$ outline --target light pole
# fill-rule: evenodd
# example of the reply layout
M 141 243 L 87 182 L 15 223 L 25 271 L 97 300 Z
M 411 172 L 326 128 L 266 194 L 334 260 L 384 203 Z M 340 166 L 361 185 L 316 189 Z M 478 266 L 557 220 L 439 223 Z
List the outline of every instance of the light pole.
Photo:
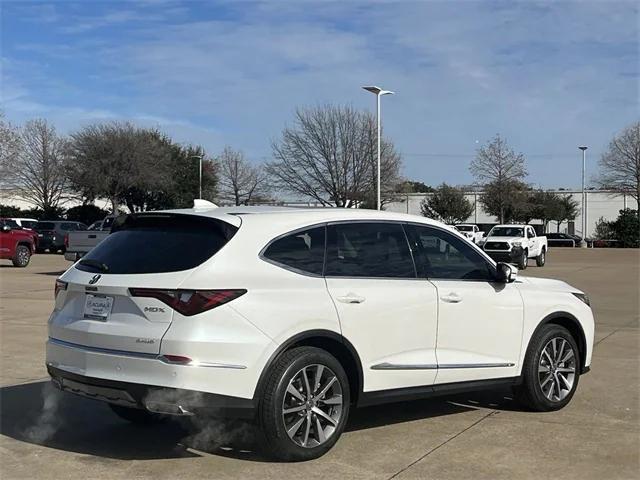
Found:
M 199 160 L 199 196 L 198 198 L 202 199 L 202 162 L 204 155 L 192 155 L 191 158 L 198 158 Z
M 582 169 L 582 238 L 581 247 L 585 248 L 587 247 L 586 238 L 587 221 L 586 216 L 586 198 L 585 185 L 586 163 L 586 150 L 589 148 L 586 146 L 582 146 L 578 147 L 582 152 L 582 158 L 583 162 Z
M 377 101 L 377 210 L 381 210 L 381 182 L 380 178 L 381 174 L 381 100 L 380 102 L 381 96 L 389 94 L 394 94 L 394 92 L 382 89 L 376 86 L 363 86 L 362 88 L 376 95 Z

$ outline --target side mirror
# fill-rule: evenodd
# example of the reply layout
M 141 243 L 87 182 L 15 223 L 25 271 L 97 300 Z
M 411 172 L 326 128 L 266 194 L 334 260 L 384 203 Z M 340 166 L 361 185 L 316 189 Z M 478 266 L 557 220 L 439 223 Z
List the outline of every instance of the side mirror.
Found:
M 500 262 L 496 265 L 497 276 L 497 281 L 503 283 L 511 283 L 515 281 L 517 276 L 517 268 L 513 266 L 506 263 Z
M 11 226 L 7 225 L 3 225 L 2 228 L 2 232 L 10 232 L 12 230 Z

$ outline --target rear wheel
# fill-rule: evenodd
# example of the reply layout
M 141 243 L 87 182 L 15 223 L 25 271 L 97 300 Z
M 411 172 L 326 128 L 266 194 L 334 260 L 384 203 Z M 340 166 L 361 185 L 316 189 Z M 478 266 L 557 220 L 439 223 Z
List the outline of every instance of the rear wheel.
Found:
M 270 455 L 279 460 L 297 461 L 308 460 L 319 457 L 328 451 L 336 442 L 344 429 L 348 417 L 350 397 L 348 380 L 340 363 L 326 351 L 312 347 L 299 347 L 285 353 L 274 364 L 269 375 L 260 407 L 259 418 L 260 427 L 265 440 L 265 447 Z
M 535 333 L 530 342 L 523 366 L 522 375 L 522 384 L 514 389 L 515 396 L 523 404 L 536 411 L 551 411 L 563 408 L 571 399 L 574 394 L 578 384 L 580 364 L 579 350 L 573 337 L 564 327 L 553 324 L 546 324 Z
M 114 413 L 121 418 L 129 422 L 140 425 L 148 425 L 160 423 L 166 420 L 164 416 L 147 411 L 147 410 L 122 406 L 121 405 L 109 404 L 109 406 Z
M 546 259 L 546 252 L 544 248 L 542 248 L 539 255 L 536 258 L 536 265 L 539 267 L 541 267 L 545 265 Z
M 29 264 L 30 260 L 31 254 L 29 247 L 22 245 L 18 245 L 14 256 L 12 260 L 13 265 L 17 267 L 25 267 Z

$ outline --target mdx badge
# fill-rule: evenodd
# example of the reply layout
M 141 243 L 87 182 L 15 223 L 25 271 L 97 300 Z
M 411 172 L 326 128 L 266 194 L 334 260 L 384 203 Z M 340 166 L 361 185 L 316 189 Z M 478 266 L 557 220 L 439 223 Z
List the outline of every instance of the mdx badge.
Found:
M 144 312 L 159 313 L 164 313 L 165 311 L 165 309 L 161 307 L 144 307 Z

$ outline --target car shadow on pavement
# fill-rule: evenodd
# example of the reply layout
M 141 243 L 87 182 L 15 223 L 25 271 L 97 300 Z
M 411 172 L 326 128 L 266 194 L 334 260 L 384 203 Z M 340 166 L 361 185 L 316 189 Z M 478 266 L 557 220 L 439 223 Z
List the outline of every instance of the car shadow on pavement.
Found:
M 106 404 L 59 391 L 48 380 L 0 388 L 0 434 L 20 441 L 66 451 L 122 460 L 164 459 L 196 457 L 209 454 L 250 461 L 269 462 L 259 448 L 259 436 L 254 426 L 245 422 L 233 422 L 210 419 L 199 419 L 189 422 L 173 420 L 150 426 L 133 425 L 117 417 Z M 510 399 L 508 391 L 493 391 L 452 396 L 352 409 L 346 429 L 347 433 L 383 426 L 459 413 L 480 408 L 504 410 L 517 410 L 517 404 Z
M 55 276 L 59 276 L 66 272 L 64 271 L 66 270 L 59 270 L 61 271 L 42 272 L 36 272 L 36 274 L 40 275 Z

